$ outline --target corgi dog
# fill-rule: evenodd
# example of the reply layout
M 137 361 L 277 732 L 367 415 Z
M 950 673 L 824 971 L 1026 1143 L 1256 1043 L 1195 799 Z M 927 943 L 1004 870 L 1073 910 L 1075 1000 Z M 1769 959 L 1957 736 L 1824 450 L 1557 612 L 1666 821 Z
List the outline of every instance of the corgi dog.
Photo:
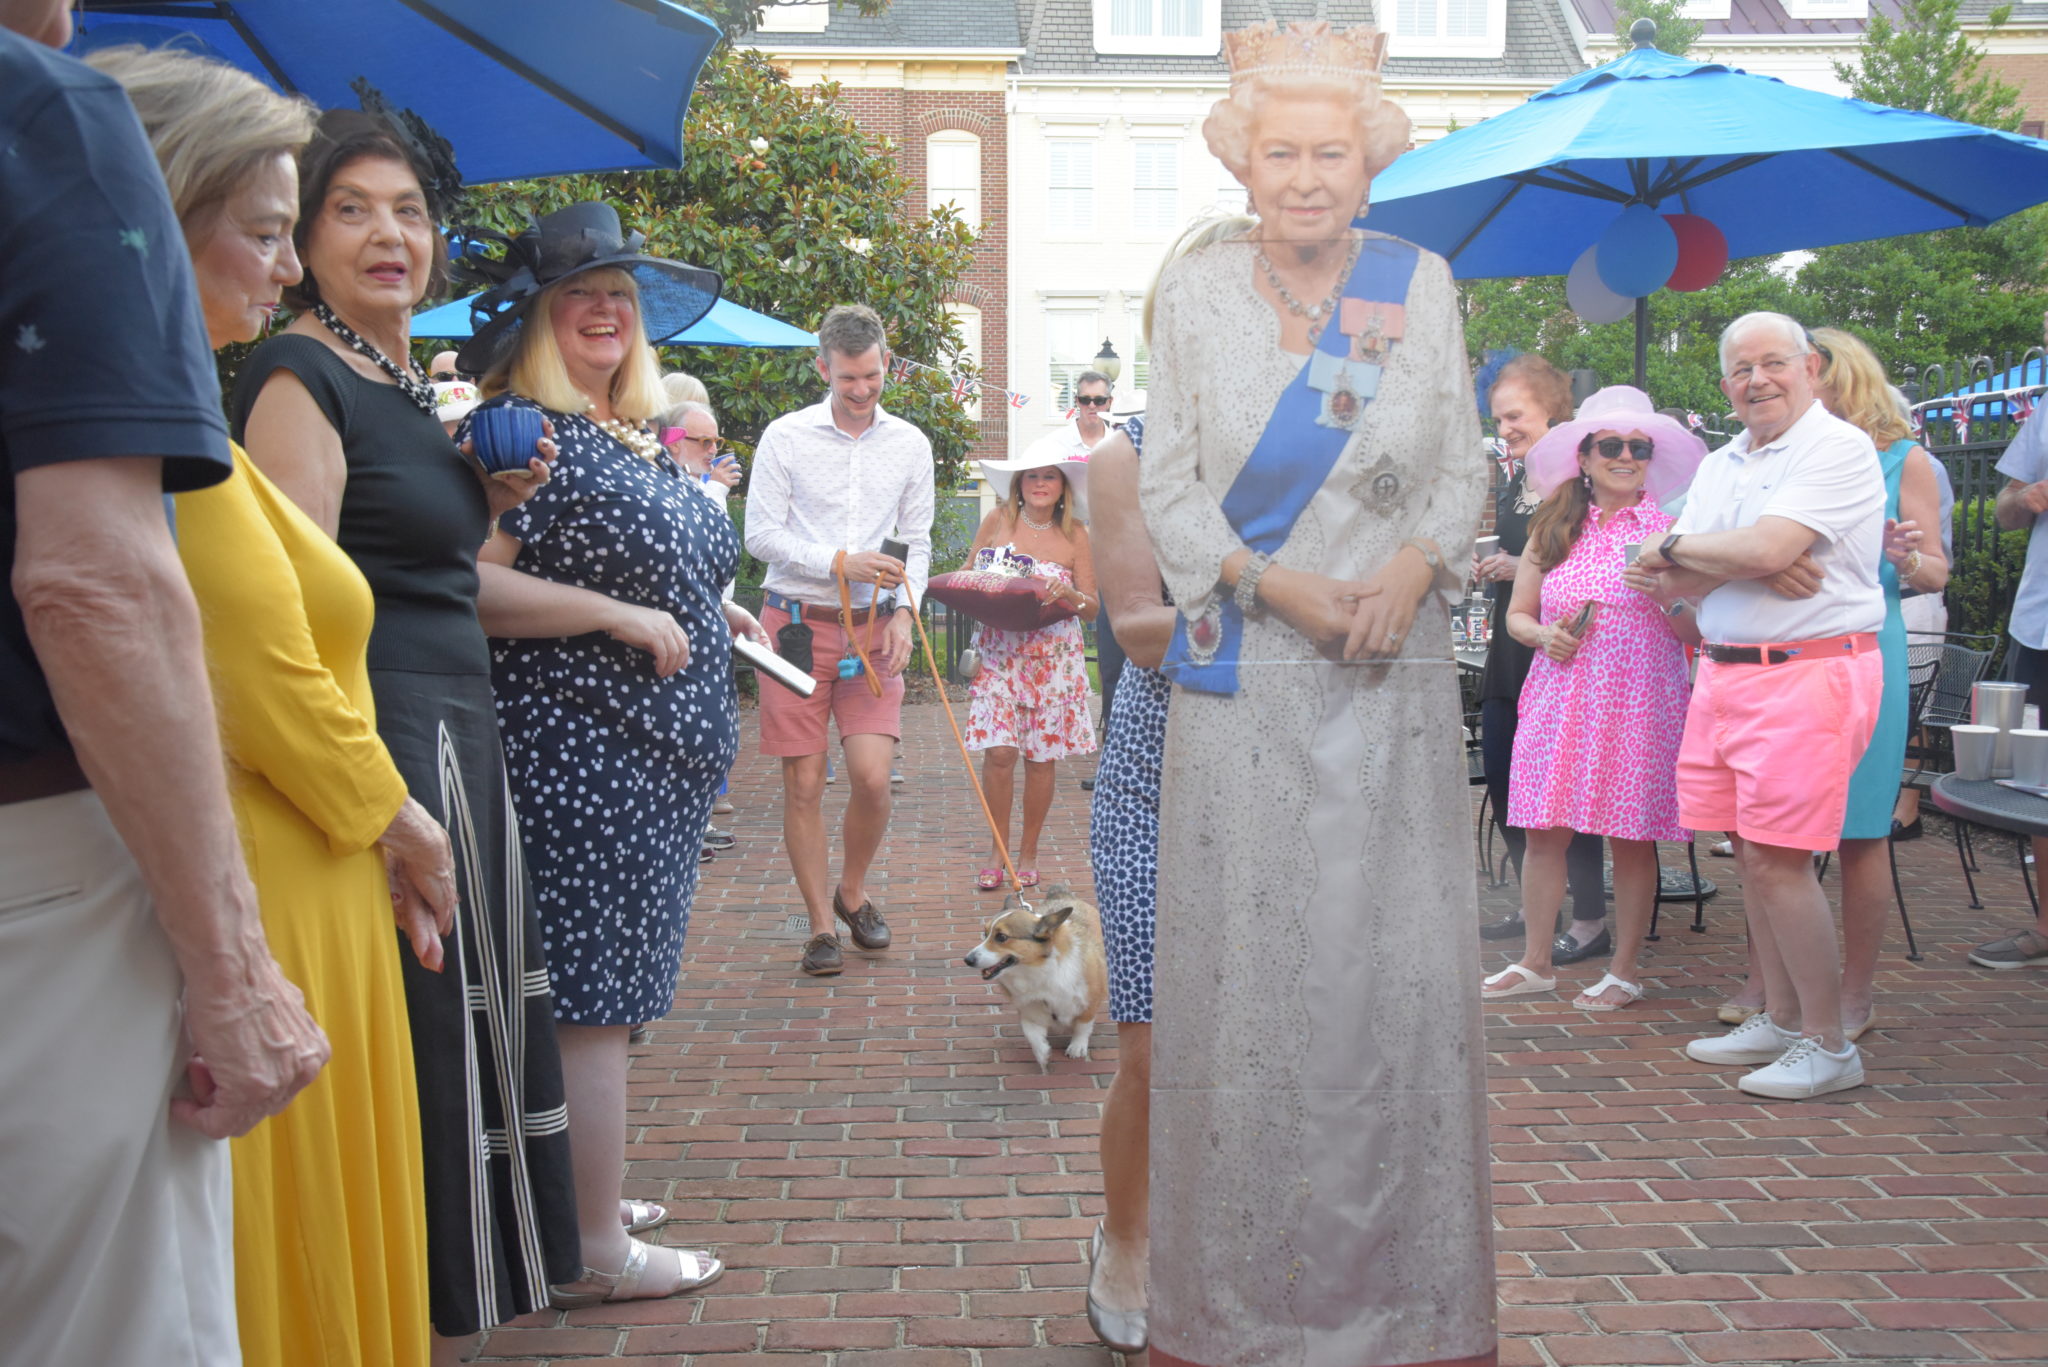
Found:
M 1069 1033 L 1068 1058 L 1087 1059 L 1091 1031 L 1108 1004 L 1105 954 L 1096 911 L 1063 886 L 1046 887 L 1035 909 L 1025 907 L 1014 894 L 987 924 L 983 941 L 965 956 L 966 965 L 980 970 L 983 980 L 995 983 L 1018 1010 L 1021 1030 L 1041 1071 L 1049 1066 L 1048 1030 L 1061 1027 Z

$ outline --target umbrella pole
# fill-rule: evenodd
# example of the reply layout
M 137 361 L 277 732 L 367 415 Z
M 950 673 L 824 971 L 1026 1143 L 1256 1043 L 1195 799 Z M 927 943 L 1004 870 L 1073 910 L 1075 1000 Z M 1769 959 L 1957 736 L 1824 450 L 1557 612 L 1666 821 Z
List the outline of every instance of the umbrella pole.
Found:
M 1646 364 L 1649 329 L 1649 312 L 1648 297 L 1636 298 L 1634 310 L 1634 385 L 1647 393 Z

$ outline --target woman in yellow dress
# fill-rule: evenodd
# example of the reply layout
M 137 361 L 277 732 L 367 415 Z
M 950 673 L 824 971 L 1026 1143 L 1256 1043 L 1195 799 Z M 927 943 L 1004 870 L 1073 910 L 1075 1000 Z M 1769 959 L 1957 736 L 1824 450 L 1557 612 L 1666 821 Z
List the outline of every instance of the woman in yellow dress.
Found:
M 438 969 L 455 898 L 447 836 L 412 799 L 377 733 L 364 653 L 373 615 L 371 591 L 349 558 L 237 450 L 230 481 L 174 500 L 179 545 L 202 614 L 236 813 L 272 950 L 332 1042 L 332 1062 L 289 1108 L 234 1143 L 234 1247 L 240 1341 L 247 1367 L 424 1367 L 430 1357 L 421 1146 L 409 1027 L 390 919 L 394 914 L 423 965 Z M 309 137 L 315 112 L 229 67 L 182 54 L 128 48 L 96 53 L 91 62 L 127 87 L 160 159 L 194 262 L 210 340 L 216 348 L 260 336 L 285 284 L 301 275 L 290 235 L 298 204 L 295 154 Z

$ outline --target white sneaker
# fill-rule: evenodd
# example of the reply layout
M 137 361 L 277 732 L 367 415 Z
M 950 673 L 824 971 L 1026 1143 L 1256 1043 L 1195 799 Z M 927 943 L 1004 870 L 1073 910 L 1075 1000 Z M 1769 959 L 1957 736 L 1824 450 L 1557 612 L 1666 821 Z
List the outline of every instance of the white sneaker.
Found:
M 1685 1053 L 1693 1060 L 1716 1064 L 1767 1064 L 1779 1059 L 1801 1036 L 1782 1030 L 1771 1021 L 1767 1012 L 1758 1012 L 1738 1027 L 1722 1035 L 1695 1039 L 1686 1044 Z
M 1773 1098 L 1802 1099 L 1860 1086 L 1865 1082 L 1860 1051 L 1853 1042 L 1846 1043 L 1841 1053 L 1831 1053 L 1823 1048 L 1818 1039 L 1802 1036 L 1774 1062 L 1741 1078 L 1737 1086 L 1745 1092 Z

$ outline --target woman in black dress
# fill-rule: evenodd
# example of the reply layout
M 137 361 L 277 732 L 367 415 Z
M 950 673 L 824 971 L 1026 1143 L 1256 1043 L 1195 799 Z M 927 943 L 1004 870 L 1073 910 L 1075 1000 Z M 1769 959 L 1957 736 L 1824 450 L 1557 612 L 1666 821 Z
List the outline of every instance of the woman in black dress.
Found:
M 731 520 L 663 446 L 648 422 L 668 407 L 649 337 L 668 338 L 695 322 L 718 297 L 716 274 L 640 255 L 608 204 L 580 203 L 553 213 L 507 244 L 503 261 L 466 257 L 464 267 L 501 286 L 485 299 L 497 313 L 460 352 L 459 367 L 482 375 L 486 400 L 470 424 L 499 424 L 503 408 L 536 410 L 550 419 L 561 449 L 552 481 L 504 519 L 483 554 L 481 612 L 492 639 L 497 706 L 554 985 L 585 1266 L 554 1289 L 561 1307 L 675 1294 L 712 1282 L 724 1269 L 711 1253 L 634 1240 L 618 1222 L 626 1144 L 629 1029 L 670 1011 L 710 807 L 739 747 L 730 640 L 740 630 L 766 641 L 746 610 L 722 604 L 722 587 L 737 569 L 740 544 Z
M 485 482 L 446 436 L 424 377 L 407 357 L 410 311 L 446 274 L 435 215 L 453 184 L 451 163 L 441 177 L 419 131 L 356 111 L 328 112 L 302 159 L 298 245 L 306 276 L 287 301 L 302 311 L 289 330 L 262 345 L 243 366 L 234 395 L 235 429 L 253 460 L 355 560 L 374 591 L 377 615 L 367 651 L 380 732 L 412 794 L 450 832 L 461 906 L 440 974 L 402 956 L 419 1091 L 426 1179 L 429 1289 L 437 1361 L 456 1361 L 467 1336 L 547 1304 L 547 1288 L 580 1267 L 563 1092 L 550 988 L 498 737 L 487 644 L 476 614 L 477 556 L 495 516 L 518 503 L 547 470 Z
M 1521 463 L 1538 438 L 1551 427 L 1571 417 L 1570 379 L 1542 357 L 1527 353 L 1509 360 L 1498 373 L 1488 396 L 1498 432 L 1517 468 L 1513 477 L 1497 496 L 1494 530 L 1500 541 L 1495 553 L 1475 563 L 1475 574 L 1487 586 L 1492 627 L 1481 683 L 1482 757 L 1490 808 L 1518 874 L 1527 838 L 1520 828 L 1507 825 L 1509 773 L 1521 690 L 1533 659 L 1532 649 L 1514 640 L 1503 627 L 1517 569 L 1540 497 L 1528 488 Z M 1606 931 L 1602 838 L 1582 833 L 1572 838 L 1567 850 L 1567 878 L 1573 901 L 1572 928 L 1559 934 L 1553 946 L 1553 963 L 1568 964 L 1611 952 L 1611 939 Z M 1519 911 L 1480 928 L 1486 940 L 1513 939 L 1524 934 Z

